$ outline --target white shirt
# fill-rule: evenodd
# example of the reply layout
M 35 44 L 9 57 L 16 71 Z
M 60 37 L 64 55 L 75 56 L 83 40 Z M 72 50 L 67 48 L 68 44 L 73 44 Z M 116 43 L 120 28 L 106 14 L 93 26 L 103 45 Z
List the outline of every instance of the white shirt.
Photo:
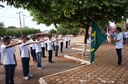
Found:
M 42 52 L 41 45 L 41 43 L 36 43 L 35 45 L 36 49 L 36 53 L 41 52 Z M 37 40 L 36 42 L 38 42 Z
M 118 41 L 120 42 L 116 42 L 115 48 L 118 49 L 124 48 L 123 47 L 123 37 L 122 33 L 120 33 L 116 35 L 118 36 L 114 39 L 120 40 Z
M 54 42 L 55 40 L 54 45 L 57 46 L 58 46 L 58 43 L 57 38 L 54 38 Z
M 0 54 L 1 52 L 1 44 L 0 46 Z
M 45 42 L 41 42 L 41 47 L 45 47 Z
M 23 46 L 26 44 L 22 43 L 20 46 L 21 52 L 21 58 L 29 58 L 29 50 L 28 46 Z
M 47 42 L 47 49 L 49 50 L 53 50 L 52 42 L 53 41 L 49 40 Z
M 64 41 L 61 37 L 60 39 L 60 43 Z
M 128 32 L 125 32 L 126 38 L 128 38 Z
M 14 47 L 6 48 L 6 45 L 3 44 L 1 47 L 2 57 L 3 55 L 4 61 L 4 65 L 16 64 L 14 58 L 15 51 Z
M 68 41 L 72 40 L 71 39 L 71 38 L 72 37 L 68 36 Z
M 30 44 L 29 47 L 32 47 L 33 50 L 36 49 L 35 44 Z M 29 41 L 30 42 L 34 42 L 31 38 Z
M 65 39 L 65 41 L 68 41 L 68 36 L 66 36 Z

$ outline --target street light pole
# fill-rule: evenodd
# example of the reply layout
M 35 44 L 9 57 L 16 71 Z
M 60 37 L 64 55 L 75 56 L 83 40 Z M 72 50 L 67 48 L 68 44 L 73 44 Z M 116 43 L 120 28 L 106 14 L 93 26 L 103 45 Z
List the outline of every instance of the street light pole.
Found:
M 20 27 L 21 29 L 22 27 L 21 17 L 21 13 L 23 13 L 24 12 L 17 12 L 18 16 L 19 14 L 19 19 Z M 23 35 L 22 31 L 22 28 L 21 30 L 21 37 Z
M 23 14 L 22 13 L 23 17 L 23 27 L 25 27 L 25 16 L 27 15 Z

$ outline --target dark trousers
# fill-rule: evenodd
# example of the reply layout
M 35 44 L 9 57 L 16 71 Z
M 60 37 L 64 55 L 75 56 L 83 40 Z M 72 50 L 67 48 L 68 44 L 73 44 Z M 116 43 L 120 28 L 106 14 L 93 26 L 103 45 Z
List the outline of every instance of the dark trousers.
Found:
M 46 49 L 47 52 L 47 43 L 45 43 Z
M 31 55 L 33 59 L 33 61 L 36 61 L 36 54 L 35 49 L 32 49 L 32 47 L 30 47 Z
M 68 41 L 68 46 L 70 46 L 71 40 Z
M 29 58 L 25 57 L 27 58 L 22 58 L 22 64 L 23 70 L 23 74 L 24 78 L 26 76 L 28 76 L 29 72 L 29 62 L 30 58 Z
M 4 65 L 5 73 L 5 84 L 14 84 L 14 77 L 15 69 L 16 65 Z
M 55 56 L 58 56 L 58 52 L 59 46 L 55 46 Z
M 63 42 L 61 42 L 60 45 L 60 52 L 63 52 Z
M 116 49 L 117 54 L 118 58 L 118 64 L 121 65 L 122 61 L 122 49 Z
M 52 55 L 53 51 L 52 50 L 48 50 L 49 58 L 49 62 L 52 62 Z
M 54 51 L 55 51 L 55 47 L 54 42 L 52 46 Z
M 45 57 L 45 47 L 42 47 L 42 57 Z
M 37 67 L 41 67 L 41 62 L 42 56 L 42 52 L 38 52 L 37 54 L 36 52 L 37 60 Z
M 66 48 L 68 48 L 68 41 L 66 41 Z

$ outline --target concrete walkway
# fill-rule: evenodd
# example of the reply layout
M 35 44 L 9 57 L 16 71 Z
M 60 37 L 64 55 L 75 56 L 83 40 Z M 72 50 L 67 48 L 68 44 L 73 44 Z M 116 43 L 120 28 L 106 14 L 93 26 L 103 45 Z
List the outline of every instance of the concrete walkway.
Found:
M 121 66 L 117 66 L 117 56 L 115 50 L 114 45 L 109 44 L 105 44 L 103 45 L 102 45 L 96 53 L 95 59 L 95 63 L 90 65 L 84 65 L 70 70 L 55 74 L 44 77 L 42 77 L 47 83 L 48 84 L 128 84 L 128 54 L 127 49 L 128 51 L 128 45 L 124 45 L 123 52 L 123 64 Z M 89 58 L 87 57 L 84 58 L 87 60 L 89 60 Z M 79 56 L 81 56 L 80 54 Z

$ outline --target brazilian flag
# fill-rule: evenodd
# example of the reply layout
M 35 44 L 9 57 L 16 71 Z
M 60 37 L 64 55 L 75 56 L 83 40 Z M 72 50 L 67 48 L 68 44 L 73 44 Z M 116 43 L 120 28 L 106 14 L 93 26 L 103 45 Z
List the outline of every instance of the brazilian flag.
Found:
M 94 62 L 95 52 L 103 42 L 107 39 L 107 35 L 102 32 L 97 24 L 93 21 L 92 24 L 92 29 L 91 38 L 90 51 L 90 62 L 93 63 Z

